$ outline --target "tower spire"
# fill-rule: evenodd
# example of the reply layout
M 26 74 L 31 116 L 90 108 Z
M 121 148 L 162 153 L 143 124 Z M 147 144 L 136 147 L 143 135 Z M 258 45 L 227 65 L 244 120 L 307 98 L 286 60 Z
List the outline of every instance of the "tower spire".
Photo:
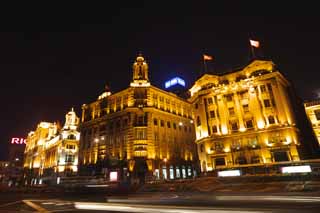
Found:
M 133 78 L 131 83 L 130 86 L 137 87 L 141 87 L 150 86 L 150 84 L 148 76 L 148 65 L 143 56 L 142 55 L 141 51 L 139 51 L 138 55 L 133 65 Z

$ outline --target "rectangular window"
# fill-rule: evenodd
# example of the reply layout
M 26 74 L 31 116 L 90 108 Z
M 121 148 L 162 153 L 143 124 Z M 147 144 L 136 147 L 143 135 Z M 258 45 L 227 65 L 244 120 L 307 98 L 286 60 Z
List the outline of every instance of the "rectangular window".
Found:
M 180 172 L 180 171 L 179 167 L 176 167 L 176 178 L 180 178 L 181 177 Z
M 173 123 L 173 128 L 176 129 L 176 123 Z
M 211 105 L 213 102 L 212 98 L 208 98 L 207 101 L 208 99 L 208 105 Z
M 252 138 L 248 138 L 248 146 L 251 148 L 257 148 L 258 146 L 257 137 L 250 137 Z
M 217 141 L 219 142 L 215 142 L 214 145 L 216 147 L 214 147 L 217 152 L 218 150 L 218 152 L 223 150 L 224 148 L 223 142 Z
M 275 119 L 274 116 L 268 116 L 269 125 L 270 124 L 274 124 L 275 123 Z
M 200 126 L 201 125 L 201 121 L 199 116 L 197 116 L 197 126 Z
M 162 119 L 160 122 L 161 127 L 164 127 L 164 121 Z
M 210 112 L 210 116 L 211 118 L 215 118 L 215 111 L 213 110 L 211 111 Z
M 270 82 L 269 84 L 268 82 L 267 87 L 270 93 L 271 91 L 272 93 L 272 87 Z
M 251 129 L 249 128 L 253 128 L 253 121 L 252 120 L 248 120 L 244 123 L 246 123 L 246 128 Z
M 174 173 L 173 166 L 170 166 L 169 173 L 169 175 L 170 179 L 174 179 Z
M 320 120 L 320 110 L 314 110 L 315 115 L 317 120 Z
M 66 149 L 75 149 L 75 145 L 67 144 L 66 147 Z
M 162 170 L 164 180 L 165 179 L 167 179 L 167 172 L 166 167 L 163 167 Z
M 266 88 L 265 85 L 261 85 L 260 87 L 261 93 L 265 93 L 266 92 Z
M 171 128 L 171 125 L 169 121 L 167 121 L 167 128 Z
M 157 126 L 158 125 L 158 121 L 155 117 L 154 119 L 154 125 Z
M 245 112 L 249 112 L 249 108 L 248 104 L 244 104 L 243 107 L 243 111 Z
M 267 107 L 271 107 L 270 100 L 269 99 L 265 99 L 264 102 L 264 106 Z
M 229 114 L 231 116 L 235 115 L 234 107 L 230 107 L 232 108 L 228 108 Z
M 231 146 L 233 150 L 240 150 L 242 144 L 242 140 L 240 139 L 235 139 L 237 140 L 233 140 Z
M 231 127 L 232 131 L 238 131 L 238 123 L 236 121 L 232 121 L 231 123 Z
M 75 158 L 75 156 L 73 155 L 66 155 L 65 162 L 74 162 Z
M 225 166 L 225 158 L 216 158 L 215 161 L 215 165 L 218 166 Z
M 233 100 L 232 94 L 228 95 L 225 96 L 227 101 L 230 102 Z
M 217 133 L 217 126 L 215 125 L 213 126 L 212 127 L 212 131 L 213 133 Z
M 147 139 L 146 136 L 146 128 L 136 128 L 135 131 L 135 139 L 138 140 L 143 140 Z

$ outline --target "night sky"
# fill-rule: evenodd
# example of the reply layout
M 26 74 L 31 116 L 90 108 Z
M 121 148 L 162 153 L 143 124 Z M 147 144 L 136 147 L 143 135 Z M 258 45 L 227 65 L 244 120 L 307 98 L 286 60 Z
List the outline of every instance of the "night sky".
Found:
M 11 137 L 25 137 L 29 131 L 34 130 L 40 121 L 59 121 L 63 124 L 65 114 L 73 106 L 80 117 L 81 104 L 95 100 L 103 91 L 107 83 L 113 93 L 129 86 L 131 78 L 131 66 L 139 51 L 143 54 L 149 65 L 149 73 L 152 84 L 163 88 L 165 80 L 178 75 L 186 80 L 188 88 L 203 69 L 202 54 L 205 53 L 215 58 L 209 65 L 210 71 L 217 73 L 221 73 L 248 63 L 250 51 L 248 37 L 261 41 L 260 54 L 276 63 L 280 71 L 284 73 L 294 85 L 300 97 L 307 99 L 317 98 L 320 93 L 319 76 L 320 25 L 318 17 L 272 17 L 216 16 L 210 15 L 210 10 L 202 11 L 201 16 L 193 14 L 191 10 L 178 12 L 173 14 L 155 13 L 145 8 L 128 9 L 124 8 L 113 8 L 111 12 L 106 13 L 96 25 L 85 22 L 50 22 L 45 25 L 35 23 L 17 26 L 13 32 L 0 32 L 0 68 L 1 72 L 0 89 L 1 104 L 0 109 L 1 116 L 0 123 L 0 160 L 5 159 L 9 142 Z

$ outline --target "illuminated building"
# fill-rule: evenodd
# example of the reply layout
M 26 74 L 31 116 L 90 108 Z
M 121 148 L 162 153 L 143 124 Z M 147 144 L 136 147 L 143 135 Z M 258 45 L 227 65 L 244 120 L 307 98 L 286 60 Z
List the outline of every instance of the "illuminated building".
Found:
M 160 89 L 151 85 L 148 76 L 148 65 L 142 56 L 138 56 L 133 65 L 133 78 L 129 88 L 113 94 L 108 91 L 104 92 L 95 102 L 88 104 L 84 104 L 82 108 L 82 121 L 80 127 L 81 131 L 80 150 L 80 168 L 85 172 L 91 168 L 96 172 L 101 172 L 114 169 L 120 169 L 120 172 L 125 175 L 128 171 L 132 178 L 139 178 L 143 181 L 144 177 L 151 178 L 165 178 L 169 179 L 190 177 L 194 175 L 195 163 L 198 163 L 195 142 L 195 134 L 193 125 L 192 108 L 190 103 L 174 94 Z M 88 173 L 92 174 L 92 170 Z
M 320 100 L 313 100 L 315 101 L 311 101 L 307 102 L 304 104 L 306 113 L 310 122 L 311 122 L 314 133 L 316 135 L 318 143 L 320 144 Z
M 77 172 L 78 158 L 78 145 L 80 137 L 80 134 L 77 130 L 79 119 L 73 109 L 67 113 L 65 123 L 62 129 L 59 129 L 59 127 L 56 123 L 42 122 L 39 123 L 36 130 L 29 133 L 26 142 L 24 165 L 25 171 L 30 173 L 27 175 L 34 177 L 43 177 L 54 176 L 54 174 L 61 176 L 65 175 L 74 174 Z
M 274 64 L 270 61 L 255 60 L 242 69 L 220 75 L 206 74 L 196 81 L 190 90 L 191 94 L 190 100 L 193 104 L 195 111 L 195 117 L 196 141 L 198 148 L 198 153 L 202 172 L 222 169 L 239 167 L 244 169 L 252 166 L 257 168 L 264 165 L 269 164 L 275 165 L 281 162 L 286 162 L 299 161 L 303 152 L 302 148 L 303 146 L 299 130 L 296 125 L 296 120 L 289 92 L 290 84 L 280 72 L 276 69 Z

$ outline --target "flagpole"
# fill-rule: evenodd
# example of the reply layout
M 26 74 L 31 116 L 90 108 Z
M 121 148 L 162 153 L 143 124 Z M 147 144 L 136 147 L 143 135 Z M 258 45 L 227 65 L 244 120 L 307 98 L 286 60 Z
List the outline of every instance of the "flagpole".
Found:
M 207 66 L 206 61 L 203 56 L 204 69 L 205 73 L 204 71 L 205 75 L 207 72 Z
M 255 54 L 253 46 L 250 44 L 252 54 L 250 55 L 252 55 L 252 59 L 255 59 Z

